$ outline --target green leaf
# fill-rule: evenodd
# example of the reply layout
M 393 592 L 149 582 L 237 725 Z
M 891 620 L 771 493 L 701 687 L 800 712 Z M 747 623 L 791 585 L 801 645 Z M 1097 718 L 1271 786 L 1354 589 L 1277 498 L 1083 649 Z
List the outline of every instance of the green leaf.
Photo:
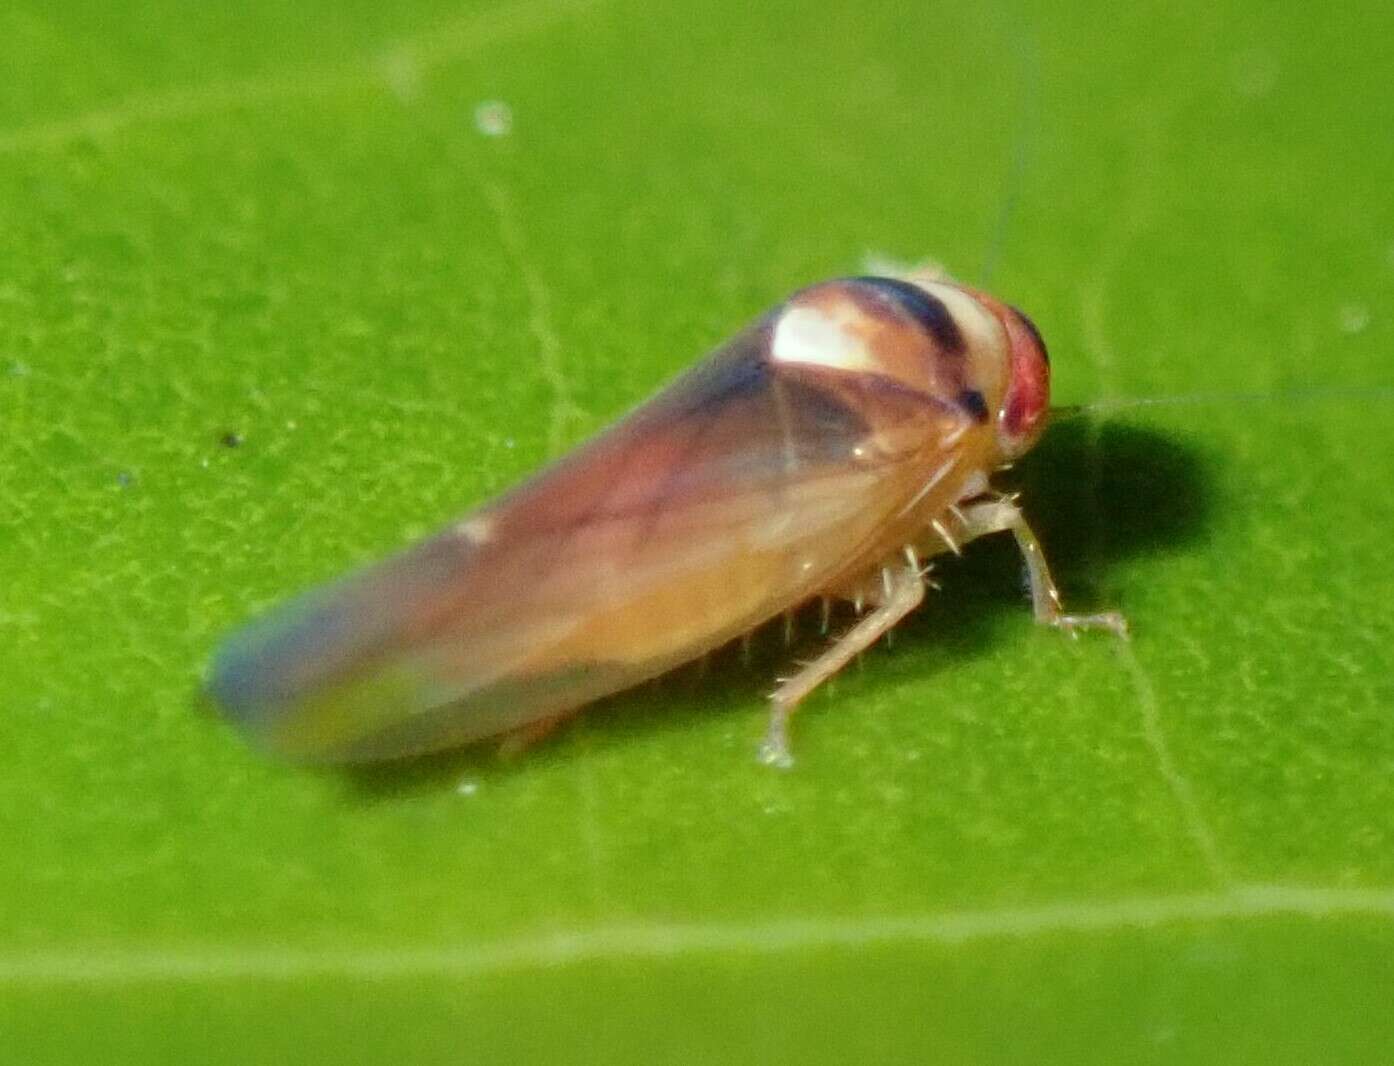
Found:
M 1394 502 L 1394 146 L 1387 4 L 1267 7 L 1235 0 L 1171 5 L 826 4 L 446 3 L 46 4 L 18 0 L 0 12 L 0 740 L 0 1028 L 15 1062 L 531 1061 L 1368 1062 L 1388 1057 L 1394 983 Z M 864 268 L 867 259 L 936 260 L 1030 311 L 1052 344 L 1058 402 L 1099 405 L 1059 426 L 1007 482 L 1020 486 L 1071 603 L 1125 609 L 1136 639 L 1068 639 L 1030 624 L 1010 544 L 983 543 L 938 568 L 943 593 L 798 715 L 793 773 L 757 766 L 765 686 L 791 653 L 771 629 L 748 667 L 734 653 L 598 707 L 517 763 L 473 751 L 361 773 L 306 772 L 266 762 L 197 706 L 201 673 L 220 637 L 261 608 L 426 533 L 593 431 L 799 284 Z

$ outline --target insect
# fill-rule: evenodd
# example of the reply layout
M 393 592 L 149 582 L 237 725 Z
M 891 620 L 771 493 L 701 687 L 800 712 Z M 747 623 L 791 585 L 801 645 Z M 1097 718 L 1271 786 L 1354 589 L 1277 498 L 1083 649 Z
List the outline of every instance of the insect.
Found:
M 797 292 L 613 426 L 520 485 L 394 558 L 292 602 L 231 637 L 216 657 L 208 688 L 214 700 L 261 748 L 293 760 L 340 762 L 391 759 L 499 736 L 530 740 L 593 700 L 643 682 L 732 641 L 792 607 L 820 598 L 855 603 L 859 620 L 773 691 L 763 761 L 789 765 L 788 718 L 801 701 L 918 606 L 926 593 L 925 561 L 990 533 L 1009 532 L 1023 553 L 1035 619 L 1067 631 L 1098 627 L 1126 634 L 1120 614 L 1065 614 L 1042 552 L 1014 497 L 993 491 L 988 475 L 1031 449 L 1044 429 L 1049 410 L 1049 364 L 1043 340 L 1026 315 L 982 292 L 924 272 L 899 277 L 853 277 L 820 283 Z

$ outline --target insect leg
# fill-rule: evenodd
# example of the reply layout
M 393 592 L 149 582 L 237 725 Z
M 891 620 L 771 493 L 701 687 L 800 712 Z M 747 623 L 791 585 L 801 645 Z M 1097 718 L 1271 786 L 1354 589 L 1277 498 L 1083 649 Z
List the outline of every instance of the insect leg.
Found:
M 1038 540 L 1020 509 L 1010 497 L 963 506 L 961 535 L 964 542 L 988 534 L 1005 531 L 1012 533 L 1023 556 L 1029 581 L 1034 616 L 1037 621 L 1075 634 L 1080 629 L 1106 629 L 1125 639 L 1128 635 L 1127 622 L 1121 613 L 1113 612 L 1082 615 L 1067 614 L 1063 610 L 1059 594 Z
M 760 749 L 759 759 L 766 764 L 786 768 L 793 763 L 788 744 L 788 721 L 799 702 L 870 646 L 923 601 L 924 585 L 918 570 L 901 564 L 887 569 L 885 594 L 875 608 L 817 658 L 779 686 L 771 696 L 771 710 L 768 734 Z

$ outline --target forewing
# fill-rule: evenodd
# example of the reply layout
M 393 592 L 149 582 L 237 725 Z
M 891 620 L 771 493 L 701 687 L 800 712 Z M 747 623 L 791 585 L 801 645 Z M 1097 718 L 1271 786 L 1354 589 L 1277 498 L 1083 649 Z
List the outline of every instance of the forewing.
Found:
M 591 442 L 439 535 L 359 575 L 308 596 L 234 637 L 219 657 L 209 689 L 217 700 L 265 746 L 290 757 L 331 760 L 386 758 L 441 748 L 518 728 L 647 679 L 723 643 L 820 589 L 880 536 L 883 525 L 911 499 L 964 422 L 962 412 L 882 381 L 771 363 L 767 321 L 755 326 Z

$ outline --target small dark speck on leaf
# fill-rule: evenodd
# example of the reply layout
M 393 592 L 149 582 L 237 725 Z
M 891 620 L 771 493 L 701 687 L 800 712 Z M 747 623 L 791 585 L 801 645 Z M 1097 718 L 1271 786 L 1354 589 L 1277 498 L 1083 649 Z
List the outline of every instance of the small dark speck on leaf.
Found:
M 245 442 L 245 438 L 241 433 L 231 430 L 222 433 L 219 437 L 219 443 L 226 448 L 238 448 Z
M 117 486 L 121 488 L 127 488 L 134 484 L 136 479 L 134 473 L 123 470 L 116 474 L 115 479 Z

